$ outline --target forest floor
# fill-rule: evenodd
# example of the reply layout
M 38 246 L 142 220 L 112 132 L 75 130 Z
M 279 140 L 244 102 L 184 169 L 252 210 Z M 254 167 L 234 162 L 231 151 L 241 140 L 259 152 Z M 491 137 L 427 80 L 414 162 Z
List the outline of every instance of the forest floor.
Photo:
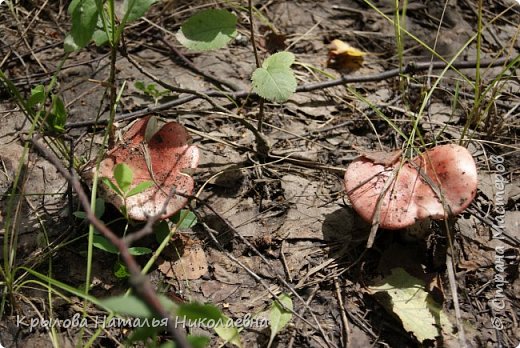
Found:
M 326 66 L 330 42 L 337 38 L 367 53 L 362 66 L 345 77 L 369 77 L 362 81 L 294 93 L 286 103 L 263 102 L 263 134 L 270 146 L 268 156 L 257 147 L 254 133 L 201 97 L 185 101 L 185 94 L 168 93 L 155 99 L 136 88 L 136 81 L 166 90 L 150 78 L 193 91 L 250 91 L 255 62 L 250 36 L 247 2 L 193 1 L 158 1 L 144 17 L 128 26 L 124 39 L 129 60 L 119 53 L 116 64 L 117 86 L 126 82 L 115 116 L 119 130 L 137 118 L 153 113 L 184 125 L 201 153 L 199 165 L 193 174 L 198 201 L 189 204 L 199 223 L 178 233 L 170 247 L 166 248 L 147 273 L 158 291 L 179 302 L 194 301 L 213 304 L 231 319 L 269 315 L 274 295 L 290 294 L 294 310 L 291 323 L 276 336 L 274 347 L 459 347 L 463 335 L 469 347 L 517 347 L 520 343 L 520 158 L 519 154 L 520 88 L 518 56 L 520 51 L 520 5 L 512 0 L 483 0 L 482 35 L 477 46 L 478 1 L 458 0 L 445 5 L 439 0 L 408 1 L 402 24 L 409 34 L 396 39 L 394 1 L 374 1 L 377 11 L 362 1 L 257 1 L 256 41 L 261 59 L 281 49 L 294 53 L 297 64 L 293 65 L 299 87 L 341 77 L 339 72 Z M 74 194 L 71 202 L 65 178 L 34 148 L 24 157 L 25 136 L 31 125 L 7 89 L 0 86 L 0 237 L 2 241 L 2 309 L 0 325 L 0 347 L 82 346 L 97 330 L 57 326 L 53 330 L 40 323 L 31 328 L 31 320 L 66 319 L 83 312 L 85 303 L 79 294 L 61 289 L 48 290 L 50 283 L 27 272 L 23 266 L 80 290 L 86 278 L 88 224 L 70 213 L 81 209 Z M 403 148 L 403 139 L 387 119 L 406 135 L 418 130 L 425 145 L 461 143 L 470 151 L 477 165 L 479 178 L 478 194 L 468 209 L 449 223 L 434 220 L 418 238 L 401 231 L 379 230 L 372 248 L 365 248 L 371 226 L 359 217 L 346 197 L 343 179 L 346 167 L 363 151 Z M 38 84 L 48 84 L 64 56 L 63 43 L 71 21 L 63 1 L 28 0 L 16 2 L 12 10 L 0 3 L 0 68 L 25 97 Z M 72 143 L 79 176 L 83 165 L 95 158 L 105 129 L 95 124 L 108 118 L 110 101 L 105 83 L 110 71 L 110 50 L 91 45 L 69 56 L 58 74 L 54 92 L 62 97 L 68 114 L 64 144 Z M 400 268 L 422 282 L 431 300 L 440 304 L 453 330 L 443 327 L 436 339 L 421 343 L 412 329 L 403 327 L 403 317 L 388 308 L 388 298 L 374 295 L 372 288 Z M 226 8 L 238 16 L 238 35 L 225 49 L 195 54 L 182 47 L 173 35 L 190 15 L 203 8 Z M 119 256 L 94 248 L 90 296 L 100 298 L 123 294 L 131 285 L 113 273 Z M 503 58 L 503 65 L 414 71 L 387 78 L 385 72 L 402 66 L 439 60 L 419 40 L 449 61 L 457 55 L 455 62 L 491 62 Z M 256 125 L 260 107 L 259 97 L 234 99 L 213 98 L 213 102 Z M 104 329 L 92 344 L 97 347 L 122 346 L 131 331 L 126 326 Z M 267 347 L 270 327 L 244 327 L 239 335 L 244 347 Z M 121 213 L 107 204 L 102 220 L 121 235 Z M 218 347 L 224 342 L 211 330 L 192 330 L 211 337 L 210 347 Z M 136 244 L 153 250 L 159 243 L 149 236 Z M 7 268 L 15 269 L 14 289 L 6 286 Z M 106 314 L 99 307 L 87 306 L 88 318 Z M 417 321 L 423 320 L 420 307 L 405 314 Z M 150 255 L 136 257 L 145 266 Z M 480 79 L 480 96 L 472 83 Z M 67 148 L 61 162 L 68 166 Z M 420 120 L 415 130 L 413 124 L 420 113 Z M 15 184 L 20 167 L 23 173 Z

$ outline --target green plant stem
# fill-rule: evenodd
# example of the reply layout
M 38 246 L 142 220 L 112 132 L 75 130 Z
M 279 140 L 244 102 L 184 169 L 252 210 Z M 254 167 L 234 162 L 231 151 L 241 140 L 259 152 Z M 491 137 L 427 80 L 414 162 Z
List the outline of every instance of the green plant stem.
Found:
M 13 212 L 15 208 L 15 203 L 19 205 L 18 194 L 14 191 L 18 190 L 24 166 L 29 150 L 29 143 L 26 143 L 19 161 L 12 187 L 13 188 L 7 202 L 4 230 L 3 250 L 4 260 L 2 271 L 5 281 L 4 291 L 2 291 L 2 299 L 0 305 L 0 316 L 3 316 L 6 302 L 6 295 L 11 296 L 11 302 L 14 307 L 13 287 L 15 280 L 13 268 L 16 260 L 17 242 L 18 232 L 14 230 L 11 236 L 10 231 L 14 224 L 12 224 Z M 14 98 L 21 110 L 31 122 L 31 126 L 28 132 L 29 137 L 32 137 L 41 123 L 41 112 L 36 112 L 30 108 L 21 94 L 14 84 L 8 79 L 2 71 L 0 71 L 0 80 L 6 85 L 9 92 Z M 57 77 L 69 55 L 67 53 L 60 62 L 48 86 L 45 90 L 45 101 L 48 97 L 48 93 L 53 89 L 57 82 Z M 55 148 L 51 146 L 50 147 L 55 153 Z M 46 107 L 43 104 L 41 108 Z
M 250 23 L 250 34 L 255 60 L 256 67 L 259 68 L 261 67 L 260 61 L 256 44 L 254 29 L 254 22 L 253 9 L 252 0 L 248 0 L 248 12 Z M 258 132 L 262 133 L 264 114 L 264 100 L 262 97 L 259 102 L 259 106 L 258 119 L 257 128 Z
M 474 123 L 477 128 L 481 120 L 481 97 L 482 99 L 481 90 L 481 85 L 480 62 L 481 58 L 482 38 L 482 15 L 483 1 L 479 0 L 478 3 L 477 33 L 476 34 L 476 57 L 475 78 L 474 91 L 475 99 L 470 116 L 468 122 L 470 123 Z

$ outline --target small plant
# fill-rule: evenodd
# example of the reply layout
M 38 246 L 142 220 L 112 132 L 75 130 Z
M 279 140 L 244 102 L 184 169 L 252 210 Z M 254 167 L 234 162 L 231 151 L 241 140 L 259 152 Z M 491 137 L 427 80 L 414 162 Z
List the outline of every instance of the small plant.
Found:
M 292 300 L 289 295 L 285 294 L 278 295 L 277 301 L 273 301 L 269 315 L 269 319 L 271 331 L 269 342 L 267 347 L 271 347 L 277 334 L 289 323 L 292 318 L 292 314 L 293 306 Z
M 199 152 L 196 146 L 190 144 L 190 136 L 185 128 L 176 122 L 170 122 L 160 125 L 158 119 L 153 116 L 148 116 L 134 123 L 124 134 L 122 143 L 115 145 L 105 156 L 101 162 L 99 171 L 91 167 L 91 173 L 98 173 L 105 177 L 103 181 L 110 190 L 106 196 L 107 201 L 120 208 L 127 219 L 146 221 L 150 217 L 161 213 L 161 220 L 170 217 L 184 207 L 188 201 L 187 195 L 191 195 L 194 187 L 194 179 L 185 172 L 197 167 L 199 158 Z M 132 183 L 135 175 L 136 181 Z
M 295 59 L 293 54 L 289 52 L 278 52 L 269 57 L 263 62 L 262 67 L 256 69 L 252 75 L 253 91 L 262 97 L 273 102 L 285 102 L 295 92 L 297 84 L 294 73 L 290 67 L 294 62 Z
M 113 175 L 115 182 L 114 182 L 107 177 L 102 177 L 102 182 L 124 201 L 123 205 L 120 208 L 123 214 L 128 218 L 126 204 L 127 199 L 143 192 L 154 185 L 154 182 L 150 180 L 140 182 L 132 188 L 134 174 L 131 168 L 125 163 L 120 163 L 113 167 Z
M 154 100 L 156 106 L 161 98 L 170 94 L 170 91 L 166 90 L 159 91 L 156 86 L 156 85 L 152 83 L 145 85 L 145 83 L 141 81 L 137 81 L 133 84 L 137 89 L 141 91 L 146 95 Z

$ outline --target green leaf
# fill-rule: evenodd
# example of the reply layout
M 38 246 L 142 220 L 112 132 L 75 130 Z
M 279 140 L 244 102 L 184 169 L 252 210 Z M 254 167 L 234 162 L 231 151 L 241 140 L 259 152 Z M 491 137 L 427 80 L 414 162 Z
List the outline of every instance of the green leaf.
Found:
M 232 325 L 232 321 L 230 324 L 231 319 L 224 315 L 223 316 L 223 325 L 217 325 L 214 329 L 218 336 L 223 339 L 226 343 L 228 342 L 238 347 L 242 347 L 241 341 L 239 333 L 239 329 L 233 326 Z
M 111 242 L 101 235 L 95 234 L 93 237 L 93 246 L 104 251 L 115 254 L 119 254 L 119 251 Z
M 197 218 L 195 214 L 191 211 L 186 209 L 182 209 L 182 210 L 175 214 L 174 214 L 170 220 L 174 223 L 177 224 L 177 228 L 181 230 L 190 228 L 197 224 Z M 180 223 L 178 222 L 181 221 Z
M 65 52 L 71 52 L 83 48 L 91 41 L 94 31 L 95 31 L 98 18 L 98 10 L 96 4 L 96 0 L 73 0 L 69 6 L 68 11 L 72 18 L 72 24 L 71 31 L 65 40 Z
M 92 38 L 97 47 L 102 46 L 106 44 L 109 40 L 107 33 L 102 29 L 96 29 L 93 34 L 92 37 Z
M 284 102 L 295 92 L 297 84 L 296 79 L 292 70 L 290 67 L 293 63 L 295 59 L 293 54 L 289 52 L 279 52 L 267 58 L 263 63 L 261 68 L 257 68 L 252 75 L 253 91 L 262 97 L 273 102 Z
M 193 321 L 201 319 L 212 320 L 216 321 L 223 318 L 223 315 L 218 308 L 210 304 L 203 304 L 195 302 L 188 303 L 179 305 L 176 313 L 179 318 Z
M 114 275 L 119 279 L 125 279 L 130 277 L 131 275 L 128 270 L 126 266 L 118 260 L 114 265 Z
M 134 329 L 126 341 L 124 347 L 137 347 L 141 345 L 132 344 L 130 343 L 141 342 L 145 342 L 149 339 L 157 336 L 159 332 L 164 330 L 164 328 L 160 326 L 143 325 L 143 326 Z M 156 347 L 151 345 L 148 347 Z
M 73 214 L 76 218 L 81 219 L 86 219 L 87 215 L 86 216 L 86 212 L 82 211 L 77 211 L 73 212 Z
M 215 332 L 224 340 L 241 348 L 241 343 L 238 328 L 234 327 L 230 318 L 222 314 L 218 308 L 209 304 L 202 304 L 195 302 L 179 305 L 176 315 L 182 320 L 189 321 L 198 321 L 202 323 L 209 323 L 208 320 L 212 320 L 217 324 L 214 328 Z
M 43 104 L 45 100 L 45 89 L 43 85 L 38 85 L 31 90 L 31 95 L 27 101 L 27 105 L 30 109 L 38 104 Z
M 110 310 L 121 315 L 125 315 L 134 317 L 147 318 L 153 317 L 154 313 L 149 308 L 141 299 L 134 295 L 129 295 L 127 296 L 121 295 L 100 300 L 100 304 L 109 310 Z M 176 306 L 176 304 L 163 295 L 158 295 L 160 304 L 169 312 L 173 310 Z
M 118 195 L 121 197 L 124 197 L 124 195 L 122 191 L 120 190 L 118 186 L 113 183 L 110 179 L 106 177 L 102 177 L 101 180 L 107 187 L 113 191 Z
M 146 87 L 143 81 L 136 81 L 134 84 L 135 87 L 139 90 L 143 92 L 146 92 Z
M 268 345 L 270 347 L 275 337 L 289 322 L 292 318 L 292 312 L 285 309 L 276 301 L 274 301 L 271 308 L 269 315 L 270 326 L 271 328 L 271 333 Z M 284 305 L 287 309 L 292 310 L 293 308 L 293 304 L 291 298 L 286 294 L 282 294 L 278 296 L 278 301 Z
M 149 254 L 153 251 L 149 248 L 143 247 L 131 247 L 127 249 L 131 255 L 138 256 Z
M 162 243 L 164 239 L 168 237 L 170 230 L 169 226 L 166 220 L 161 220 L 154 228 L 154 232 L 156 239 L 158 243 Z
M 99 197 L 95 199 L 95 215 L 98 219 L 102 217 L 104 215 L 105 209 L 105 201 L 103 198 Z
M 188 335 L 187 338 L 188 342 L 192 348 L 204 348 L 208 346 L 210 342 L 210 338 L 206 336 L 205 336 Z
M 143 181 L 127 192 L 126 196 L 127 198 L 145 191 L 146 190 L 154 185 L 154 182 L 152 181 Z
M 163 343 L 158 347 L 160 348 L 176 348 L 176 346 L 174 342 L 172 341 L 166 341 L 168 342 Z M 190 347 L 192 347 L 194 346 L 190 344 Z
M 237 35 L 236 25 L 238 20 L 234 14 L 222 9 L 206 9 L 198 12 L 187 20 L 181 27 L 176 36 L 180 43 L 188 49 L 196 51 L 204 51 L 216 49 L 224 47 L 227 43 Z
M 152 115 L 153 116 L 150 116 L 147 122 L 144 135 L 144 142 L 149 143 L 150 141 L 157 132 L 158 130 L 159 132 L 158 120 L 156 116 Z
M 210 337 L 204 336 L 187 335 L 187 340 L 188 342 L 190 347 L 195 348 L 204 348 L 208 346 L 210 342 Z M 174 342 L 172 341 L 167 341 L 159 346 L 159 348 L 174 348 L 176 347 Z
M 380 285 L 368 288 L 370 292 L 375 295 L 378 300 L 389 313 L 397 315 L 400 319 L 405 330 L 412 332 L 419 341 L 429 340 L 433 340 L 443 332 L 447 334 L 452 334 L 453 327 L 448 318 L 442 310 L 442 306 L 434 301 L 430 294 L 425 289 L 425 285 L 423 281 L 410 275 L 403 268 L 396 268 L 391 270 L 392 274 L 381 281 Z
M 128 193 L 129 190 L 133 180 L 133 172 L 131 168 L 127 165 L 124 163 L 118 163 L 114 168 L 113 172 L 114 178 L 116 181 L 119 187 L 123 193 Z
M 138 19 L 142 17 L 149 9 L 154 3 L 159 0 L 124 0 L 123 7 L 125 12 L 126 18 L 126 22 L 130 22 Z
M 95 212 L 95 216 L 99 219 L 102 217 L 105 211 L 105 202 L 103 198 L 99 197 L 97 199 L 96 197 Z M 87 216 L 86 212 L 82 211 L 77 211 L 72 213 L 74 216 L 80 219 L 85 219 L 88 217 Z
M 51 131 L 60 133 L 64 132 L 64 128 L 67 118 L 67 113 L 65 109 L 64 103 L 60 97 L 56 95 L 52 95 L 52 101 L 51 110 L 47 120 L 47 122 Z

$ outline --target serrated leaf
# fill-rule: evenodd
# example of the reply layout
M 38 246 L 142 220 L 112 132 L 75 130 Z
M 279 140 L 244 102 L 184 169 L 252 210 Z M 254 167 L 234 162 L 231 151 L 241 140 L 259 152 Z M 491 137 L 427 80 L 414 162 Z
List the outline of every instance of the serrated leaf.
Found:
M 159 0 L 125 0 L 123 7 L 125 12 L 126 18 L 126 22 L 130 22 L 138 19 L 142 17 L 149 9 L 154 3 Z
M 94 31 L 95 31 L 98 18 L 98 10 L 96 4 L 96 0 L 79 0 L 77 1 L 72 1 L 69 6 L 68 11 L 72 18 L 72 25 L 70 34 L 67 37 L 65 41 L 65 50 L 69 52 L 83 48 L 91 41 Z
M 133 295 L 126 296 L 122 295 L 120 296 L 116 296 L 100 300 L 100 304 L 105 307 L 112 311 L 121 315 L 125 315 L 135 317 L 145 318 L 149 318 L 154 316 L 154 314 L 144 302 L 139 298 Z M 163 295 L 158 295 L 161 305 L 169 312 L 177 306 L 172 301 Z
M 124 163 L 119 163 L 114 167 L 113 174 L 114 178 L 116 181 L 119 187 L 123 193 L 127 193 L 129 190 L 133 180 L 133 172 L 131 168 L 127 165 Z
M 273 102 L 284 102 L 295 92 L 297 84 L 296 79 L 292 70 L 290 67 L 293 63 L 295 59 L 293 54 L 289 52 L 279 52 L 267 58 L 263 63 L 261 68 L 257 68 L 252 75 L 253 91 L 262 97 Z
M 269 313 L 269 317 L 271 332 L 270 339 L 268 345 L 270 347 L 275 337 L 289 322 L 292 318 L 292 314 L 293 304 L 291 298 L 286 294 L 282 294 L 278 296 L 279 303 L 274 300 L 271 309 Z M 287 310 L 282 307 L 280 303 L 287 308 Z
M 198 51 L 204 51 L 222 48 L 232 39 L 237 35 L 236 25 L 238 20 L 234 14 L 222 9 L 206 9 L 198 12 L 187 20 L 181 27 L 176 36 L 180 43 L 188 49 Z
M 441 306 L 425 291 L 425 286 L 423 281 L 410 275 L 402 268 L 391 269 L 392 274 L 382 280 L 380 285 L 371 287 L 368 290 L 373 294 L 375 294 L 387 311 L 397 316 L 401 321 L 405 330 L 412 332 L 419 341 L 432 340 L 441 335 L 443 330 L 446 334 L 451 334 L 452 326 L 448 318 L 444 313 Z M 381 292 L 386 293 L 389 297 L 389 302 L 387 296 L 383 297 L 376 295 Z
M 130 190 L 126 195 L 127 198 L 132 196 L 143 192 L 154 185 L 154 182 L 152 181 L 143 181 Z

